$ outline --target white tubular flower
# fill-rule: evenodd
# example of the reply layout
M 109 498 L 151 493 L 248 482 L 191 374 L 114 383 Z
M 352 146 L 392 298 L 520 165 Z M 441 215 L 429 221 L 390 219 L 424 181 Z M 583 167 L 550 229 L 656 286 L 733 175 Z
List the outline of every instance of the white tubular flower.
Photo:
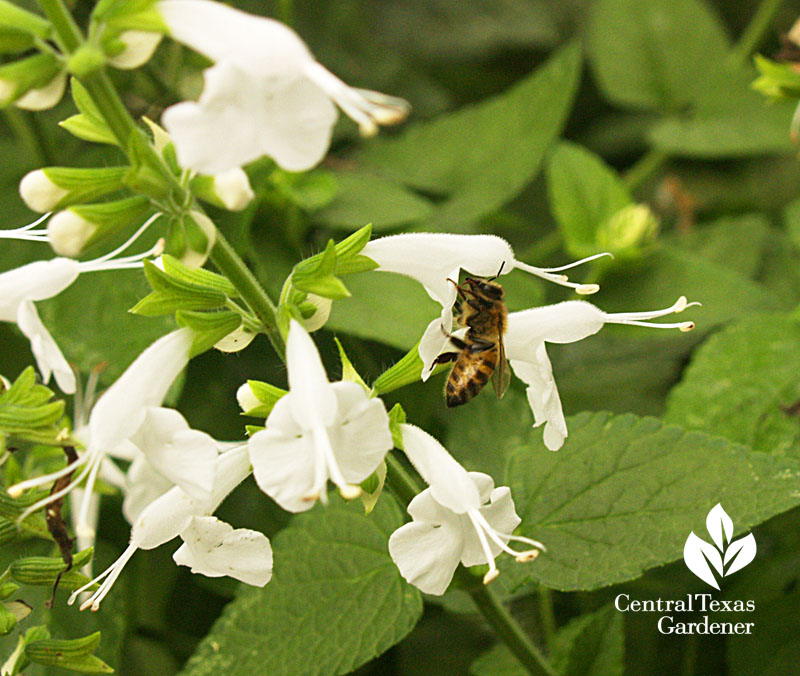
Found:
M 64 393 L 71 394 L 75 392 L 76 384 L 74 373 L 49 332 L 41 321 L 34 303 L 56 296 L 70 286 L 81 273 L 104 270 L 123 269 L 142 266 L 142 259 L 152 254 L 153 250 L 131 256 L 117 257 L 142 233 L 148 222 L 129 240 L 120 247 L 97 259 L 81 262 L 61 257 L 45 261 L 37 261 L 0 274 L 0 321 L 16 323 L 29 341 L 43 380 L 46 384 L 53 373 L 59 387 Z M 48 214 L 31 224 L 14 230 L 0 230 L 0 238 L 4 238 L 44 242 L 48 241 L 46 230 L 34 228 L 47 218 Z
M 254 194 L 247 175 L 239 166 L 234 168 L 214 176 L 213 181 L 214 191 L 227 209 L 233 211 L 241 211 L 254 199 Z
M 181 554 L 181 564 L 190 565 L 198 572 L 215 575 L 223 574 L 264 586 L 271 576 L 272 554 L 268 539 L 256 531 L 229 531 L 225 528 L 211 526 L 206 522 L 194 523 L 194 517 L 211 515 L 229 493 L 250 473 L 247 447 L 242 445 L 219 456 L 215 462 L 215 479 L 210 499 L 200 501 L 194 500 L 179 487 L 173 487 L 144 509 L 133 524 L 129 546 L 111 566 L 85 586 L 73 592 L 68 601 L 71 605 L 83 591 L 99 581 L 103 584 L 80 606 L 81 610 L 88 608 L 96 611 L 129 560 L 138 549 L 153 549 L 179 536 L 185 538 L 190 550 Z M 260 565 L 255 560 L 260 552 Z
M 447 590 L 459 562 L 466 566 L 489 564 L 489 570 L 484 577 L 485 585 L 496 578 L 499 572 L 494 561 L 501 550 L 513 555 L 518 562 L 532 561 L 546 548 L 537 541 L 511 534 L 520 522 L 508 487 L 495 488 L 492 478 L 482 473 L 468 472 L 455 461 L 439 442 L 422 430 L 412 425 L 402 424 L 404 452 L 430 486 L 411 501 L 407 510 L 414 520 L 396 530 L 389 539 L 389 553 L 405 579 L 425 593 L 441 595 Z M 533 547 L 524 551 L 516 551 L 507 545 L 512 539 Z
M 30 488 L 47 484 L 60 477 L 75 472 L 75 476 L 69 485 L 28 507 L 20 516 L 20 520 L 65 495 L 85 480 L 85 497 L 77 512 L 75 531 L 81 538 L 91 538 L 94 534 L 94 527 L 90 519 L 91 497 L 96 480 L 107 455 L 119 449 L 123 450 L 145 420 L 148 408 L 160 404 L 172 382 L 187 364 L 194 334 L 188 329 L 180 329 L 159 339 L 144 351 L 100 398 L 92 410 L 87 425 L 75 431 L 75 437 L 82 441 L 85 449 L 78 459 L 57 472 L 21 482 L 8 489 L 10 494 L 17 495 Z M 160 465 L 168 464 L 165 459 Z M 146 443 L 151 440 L 144 436 Z
M 49 178 L 43 170 L 39 169 L 27 173 L 20 182 L 19 193 L 26 205 L 32 210 L 41 213 L 51 212 L 61 200 L 68 195 L 69 191 L 58 186 Z
M 393 445 L 386 411 L 381 399 L 369 398 L 361 386 L 352 382 L 329 383 L 318 352 L 311 338 L 299 323 L 292 319 L 286 347 L 288 376 L 290 391 L 275 404 L 266 422 L 266 429 L 253 435 L 249 443 L 251 461 L 255 478 L 260 488 L 287 511 L 298 512 L 309 510 L 317 499 L 327 503 L 327 483 L 329 479 L 338 487 L 343 497 L 350 500 L 360 494 L 359 484 L 373 472 Z
M 520 269 L 548 281 L 574 289 L 578 294 L 593 294 L 599 289 L 598 285 L 572 283 L 561 271 L 609 254 L 600 254 L 557 268 L 539 268 L 516 260 L 512 249 L 507 241 L 497 236 L 426 233 L 410 233 L 383 237 L 369 242 L 360 253 L 379 263 L 377 270 L 402 274 L 420 282 L 433 300 L 442 305 L 441 318 L 433 320 L 426 329 L 419 346 L 419 353 L 423 363 L 422 379 L 427 380 L 430 375 L 434 360 L 444 349 L 453 326 L 453 307 L 457 294 L 454 282 L 458 282 L 461 270 L 480 277 L 493 277 L 510 273 L 515 269 Z
M 272 551 L 268 539 L 261 533 L 248 529 L 234 529 L 228 524 L 214 517 L 202 517 L 194 516 L 188 528 L 181 534 L 184 544 L 172 555 L 176 563 L 190 567 L 192 573 L 199 573 L 209 577 L 229 576 L 250 585 L 263 587 L 270 580 L 272 569 Z
M 307 170 L 316 165 L 326 153 L 337 114 L 334 102 L 360 126 L 363 135 L 375 134 L 378 125 L 401 122 L 410 109 L 405 101 L 369 91 L 350 88 L 319 64 L 299 37 L 288 27 L 274 20 L 251 15 L 210 0 L 161 0 L 156 7 L 169 28 L 171 37 L 210 58 L 216 65 L 206 70 L 204 90 L 198 102 L 182 102 L 165 110 L 162 121 L 174 140 L 179 161 L 184 166 L 206 174 L 218 174 L 266 155 L 273 158 L 282 168 L 292 171 Z
M 558 392 L 544 343 L 567 343 L 576 342 L 596 333 L 606 324 L 612 323 L 657 328 L 675 328 L 687 332 L 695 327 L 692 321 L 665 324 L 648 321 L 673 313 L 678 313 L 698 303 L 688 303 L 686 297 L 681 297 L 673 306 L 659 311 L 627 313 L 606 313 L 590 303 L 583 301 L 569 301 L 508 314 L 508 325 L 504 338 L 506 355 L 515 374 L 528 385 L 526 392 L 534 417 L 534 426 L 544 425 L 544 443 L 549 450 L 556 451 L 562 446 L 568 433 Z

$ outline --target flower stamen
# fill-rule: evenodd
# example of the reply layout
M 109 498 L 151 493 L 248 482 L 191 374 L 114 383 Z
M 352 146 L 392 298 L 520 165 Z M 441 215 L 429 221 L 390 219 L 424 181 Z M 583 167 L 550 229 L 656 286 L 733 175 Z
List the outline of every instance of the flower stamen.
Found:
M 35 228 L 51 216 L 53 212 L 48 212 L 30 224 L 17 228 L 8 230 L 0 229 L 0 239 L 4 238 L 28 241 L 37 241 L 46 242 L 48 241 L 46 228 L 35 230 Z
M 483 584 L 487 585 L 499 576 L 499 571 L 495 563 L 495 558 L 492 552 L 484 530 L 485 519 L 482 518 L 477 509 L 471 509 L 466 513 L 472 522 L 478 536 L 479 541 L 486 557 L 489 568 L 483 579 Z M 492 527 L 489 527 L 490 532 Z
M 606 323 L 613 323 L 644 327 L 669 329 L 676 328 L 684 332 L 691 331 L 696 325 L 691 321 L 671 323 L 658 323 L 649 321 L 649 320 L 675 313 L 679 313 L 692 306 L 701 306 L 700 302 L 687 302 L 686 296 L 681 296 L 673 305 L 667 308 L 660 310 L 646 312 L 612 313 L 606 314 L 605 319 Z
M 100 603 L 109 592 L 114 583 L 124 568 L 128 561 L 139 548 L 136 544 L 131 543 L 116 561 L 103 572 L 88 583 L 75 591 L 71 594 L 67 602 L 68 605 L 72 605 L 80 594 L 95 584 L 103 580 L 99 588 L 85 601 L 80 606 L 81 611 L 91 607 L 92 612 L 96 612 L 99 608 Z

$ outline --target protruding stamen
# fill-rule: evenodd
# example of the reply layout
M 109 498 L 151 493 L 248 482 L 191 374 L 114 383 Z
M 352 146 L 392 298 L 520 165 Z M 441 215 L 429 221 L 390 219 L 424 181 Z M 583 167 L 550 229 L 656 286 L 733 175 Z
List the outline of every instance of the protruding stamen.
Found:
M 609 252 L 603 252 L 573 262 L 559 267 L 551 268 L 539 268 L 545 272 L 553 273 L 559 272 L 576 267 L 600 258 L 609 257 L 614 258 L 613 254 Z
M 547 270 L 516 261 L 514 261 L 514 267 L 523 270 L 540 278 L 558 285 L 574 289 L 578 293 L 584 295 L 595 293 L 600 287 L 596 284 L 583 284 L 569 281 L 567 275 L 555 274 Z
M 540 550 L 545 550 L 544 545 L 537 541 L 519 536 L 514 536 L 502 533 L 498 533 L 478 510 L 474 510 L 473 524 L 477 522 L 481 526 L 492 541 L 503 551 L 515 557 L 518 562 L 529 561 L 535 559 L 538 555 Z M 520 541 L 532 545 L 535 549 L 522 552 L 515 550 L 508 546 L 504 539 Z
M 115 249 L 95 259 L 79 263 L 81 272 L 128 269 L 141 267 L 144 259 L 151 256 L 158 256 L 163 252 L 164 242 L 163 237 L 149 250 L 142 253 L 116 257 L 131 247 L 162 213 L 158 212 L 149 217 L 126 242 Z
M 86 462 L 87 458 L 85 454 L 58 471 L 36 477 L 31 479 L 25 480 L 13 485 L 7 489 L 8 495 L 13 498 L 18 498 L 25 490 L 47 484 L 73 472 L 78 467 Z
M 467 513 L 476 531 L 482 549 L 486 557 L 489 570 L 485 575 L 483 581 L 485 585 L 493 580 L 499 575 L 499 571 L 496 566 L 495 561 L 495 556 L 492 552 L 481 521 L 486 522 L 479 513 L 477 509 L 470 509 Z
M 131 543 L 117 560 L 106 570 L 84 586 L 74 591 L 70 596 L 68 600 L 68 605 L 72 605 L 79 595 L 90 587 L 104 579 L 99 588 L 85 601 L 80 606 L 80 610 L 82 611 L 90 607 L 93 612 L 99 610 L 100 603 L 108 593 L 130 558 L 131 558 L 138 548 L 135 544 Z
M 47 230 L 44 228 L 36 231 L 35 228 L 51 216 L 53 212 L 48 212 L 30 224 L 17 228 L 8 230 L 0 229 L 0 239 L 4 238 L 31 241 L 40 241 L 47 242 Z
M 55 501 L 60 499 L 67 494 L 86 477 L 91 468 L 91 464 L 87 464 L 87 466 L 82 469 L 77 478 L 70 482 L 67 486 L 60 490 L 33 504 L 23 511 L 17 519 L 18 524 L 33 513 Z
M 670 314 L 682 312 L 688 308 L 694 306 L 700 306 L 701 304 L 697 302 L 688 302 L 685 296 L 681 296 L 673 305 L 667 308 L 660 310 L 646 312 L 612 313 L 606 314 L 606 322 L 629 325 L 646 327 L 671 329 L 676 328 L 685 332 L 694 329 L 694 322 L 690 321 L 673 323 L 656 323 L 649 320 L 665 316 Z

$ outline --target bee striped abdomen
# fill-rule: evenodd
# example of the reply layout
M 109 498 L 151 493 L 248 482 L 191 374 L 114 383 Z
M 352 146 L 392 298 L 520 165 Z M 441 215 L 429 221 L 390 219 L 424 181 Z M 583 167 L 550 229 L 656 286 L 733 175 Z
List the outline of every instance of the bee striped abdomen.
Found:
M 445 386 L 446 403 L 449 408 L 461 405 L 469 401 L 480 392 L 490 379 L 497 363 L 497 349 L 491 349 L 478 353 L 473 353 L 466 351 L 460 354 L 455 363 Z

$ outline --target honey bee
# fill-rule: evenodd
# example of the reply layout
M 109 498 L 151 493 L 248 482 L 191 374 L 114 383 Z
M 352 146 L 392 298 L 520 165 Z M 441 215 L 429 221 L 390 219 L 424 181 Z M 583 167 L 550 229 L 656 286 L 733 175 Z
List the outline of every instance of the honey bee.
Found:
M 434 364 L 455 362 L 445 385 L 446 404 L 449 408 L 462 405 L 477 395 L 491 378 L 493 386 L 499 399 L 503 396 L 509 385 L 510 377 L 503 344 L 503 337 L 507 324 L 507 311 L 502 287 L 494 281 L 495 277 L 490 279 L 466 278 L 463 287 L 449 279 L 456 286 L 460 302 L 460 310 L 456 319 L 458 326 L 468 328 L 462 339 L 447 333 L 451 343 L 458 351 L 444 352 L 435 359 Z

